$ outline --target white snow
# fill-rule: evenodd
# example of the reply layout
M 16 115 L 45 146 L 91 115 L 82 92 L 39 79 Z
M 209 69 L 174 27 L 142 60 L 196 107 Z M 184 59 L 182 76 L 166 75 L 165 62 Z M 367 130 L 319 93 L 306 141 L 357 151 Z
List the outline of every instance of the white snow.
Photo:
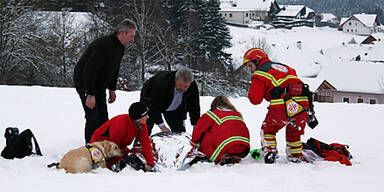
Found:
M 130 168 L 125 169 L 119 173 L 114 173 L 106 169 L 97 169 L 95 174 L 66 174 L 62 171 L 46 168 L 47 164 L 58 161 L 67 151 L 83 145 L 83 133 L 84 117 L 80 101 L 74 88 L 51 88 L 35 86 L 30 87 L 16 86 L 0 86 L 0 134 L 4 133 L 4 128 L 12 126 L 19 127 L 21 131 L 30 128 L 34 133 L 40 145 L 44 156 L 40 157 L 27 157 L 22 159 L 10 160 L 0 158 L 1 191 L 37 191 L 41 192 L 64 191 L 164 191 L 170 192 L 175 191 L 191 192 L 202 191 L 240 191 L 244 192 L 263 191 L 304 191 L 341 191 L 356 192 L 381 190 L 384 179 L 382 172 L 384 168 L 384 153 L 382 153 L 382 136 L 384 132 L 382 124 L 382 114 L 384 114 L 384 105 L 352 104 L 336 104 L 314 103 L 320 125 L 314 129 L 307 128 L 302 140 L 306 141 L 310 136 L 328 143 L 336 142 L 348 144 L 353 157 L 352 166 L 348 167 L 335 162 L 318 161 L 313 164 L 294 164 L 285 162 L 285 150 L 284 129 L 278 133 L 278 148 L 281 156 L 277 163 L 272 165 L 267 165 L 247 157 L 239 164 L 230 166 L 219 166 L 208 163 L 200 163 L 185 171 L 165 170 L 155 173 L 149 173 L 137 172 Z M 267 105 L 266 101 L 258 106 L 251 105 L 247 98 L 230 99 L 243 115 L 251 134 L 251 148 L 260 148 L 259 134 L 261 123 L 265 116 Z M 139 100 L 139 92 L 127 92 L 117 91 L 117 101 L 109 106 L 109 118 L 126 112 L 130 104 Z M 201 113 L 207 112 L 213 97 L 201 97 Z M 192 128 L 187 119 L 187 133 L 192 133 Z M 5 138 L 1 134 L 0 147 L 5 145 Z M 154 132 L 159 131 L 157 127 Z

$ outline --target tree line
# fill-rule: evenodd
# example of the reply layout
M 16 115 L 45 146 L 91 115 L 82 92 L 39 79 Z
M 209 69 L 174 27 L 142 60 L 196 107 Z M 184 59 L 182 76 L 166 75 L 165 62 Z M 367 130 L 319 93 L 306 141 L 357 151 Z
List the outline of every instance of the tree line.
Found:
M 246 94 L 247 86 L 249 86 L 249 75 L 244 75 L 244 71 L 236 72 L 232 64 L 231 55 L 225 52 L 225 48 L 231 47 L 230 34 L 219 13 L 219 0 L 137 0 L 81 1 L 81 5 L 88 10 L 86 23 L 78 23 L 73 12 L 73 8 L 64 6 L 55 12 L 49 11 L 48 7 L 61 1 L 21 0 L 0 0 L 0 84 L 37 85 L 65 87 L 73 86 L 72 76 L 74 66 L 89 43 L 95 39 L 112 32 L 115 26 L 124 18 L 130 18 L 137 23 L 138 30 L 135 42 L 128 47 L 121 63 L 120 76 L 121 89 L 139 90 L 145 80 L 160 71 L 169 70 L 175 70 L 182 66 L 190 68 L 194 71 L 196 78 L 201 90 L 202 95 L 211 95 L 224 94 L 232 96 L 242 96 Z

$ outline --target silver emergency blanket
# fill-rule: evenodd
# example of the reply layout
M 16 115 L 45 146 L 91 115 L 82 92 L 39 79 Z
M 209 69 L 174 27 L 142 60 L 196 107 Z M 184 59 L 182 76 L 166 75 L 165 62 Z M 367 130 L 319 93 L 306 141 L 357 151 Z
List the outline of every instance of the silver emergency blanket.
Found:
M 159 171 L 166 169 L 173 169 L 182 170 L 188 167 L 188 163 L 198 156 L 203 158 L 204 154 L 198 151 L 196 147 L 191 140 L 191 136 L 186 133 L 163 133 L 163 132 L 151 136 L 152 150 L 154 157 L 155 164 L 155 168 Z M 145 162 L 144 157 L 140 152 L 139 154 L 135 154 L 141 159 Z

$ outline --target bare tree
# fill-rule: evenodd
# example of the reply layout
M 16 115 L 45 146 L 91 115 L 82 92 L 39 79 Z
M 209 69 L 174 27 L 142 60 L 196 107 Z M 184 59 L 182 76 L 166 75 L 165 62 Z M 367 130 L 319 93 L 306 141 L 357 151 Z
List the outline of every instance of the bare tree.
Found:
M 60 12 L 47 12 L 46 15 L 47 21 L 45 32 L 46 30 L 46 37 L 45 41 L 46 45 L 45 54 L 46 62 L 48 62 L 52 68 L 49 72 L 52 78 L 51 79 L 55 85 L 60 86 L 72 86 L 72 76 L 74 67 L 76 63 L 79 58 L 80 53 L 85 46 L 86 37 L 85 34 L 85 28 L 84 23 L 79 23 L 80 17 L 84 17 L 84 15 L 69 12 L 69 10 L 65 9 Z
M 37 50 L 33 46 L 33 42 L 41 38 L 35 31 L 36 27 L 40 22 L 34 15 L 32 8 L 34 1 L 24 0 L 1 0 L 0 3 L 0 84 L 12 84 L 20 82 L 21 80 L 25 78 L 25 73 L 19 73 L 31 68 L 37 69 L 37 65 L 35 62 L 35 53 Z

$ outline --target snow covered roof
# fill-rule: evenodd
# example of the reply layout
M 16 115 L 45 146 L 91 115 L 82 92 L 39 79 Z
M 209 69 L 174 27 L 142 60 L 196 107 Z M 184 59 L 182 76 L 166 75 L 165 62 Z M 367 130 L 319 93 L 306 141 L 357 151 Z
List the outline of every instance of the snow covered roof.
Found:
M 231 0 L 221 0 L 220 8 L 223 10 L 224 8 L 233 7 L 233 6 L 231 5 L 236 4 L 236 7 L 233 8 L 248 9 L 249 9 L 261 11 L 269 11 L 271 4 L 275 2 L 275 0 Z
M 278 16 L 293 17 L 297 16 L 302 9 L 306 7 L 303 5 L 284 5 L 282 9 L 277 15 Z
M 321 13 L 322 17 L 321 22 L 329 22 L 333 20 L 337 19 L 337 18 L 334 14 L 328 13 Z
M 68 15 L 67 15 L 69 19 L 67 19 L 68 25 L 70 25 L 74 28 L 78 30 L 84 29 L 82 30 L 87 30 L 91 21 L 90 18 L 90 14 L 92 13 L 86 12 L 67 12 Z M 66 12 L 58 11 L 37 11 L 38 14 L 43 17 L 47 17 L 50 19 L 52 19 L 57 18 L 62 19 L 63 13 L 65 13 Z
M 221 8 L 220 12 L 221 11 L 225 11 L 236 12 L 241 12 L 252 11 L 252 9 L 247 8 L 243 8 L 229 7 L 224 7 L 226 8 Z
M 358 14 L 352 15 L 359 20 L 364 24 L 369 27 L 373 27 L 376 21 L 377 15 L 375 14 L 369 14 L 361 13 L 363 14 Z
M 341 26 L 350 18 L 341 18 L 340 22 L 340 26 Z
M 323 82 L 325 80 L 322 78 L 300 78 L 304 83 L 309 85 L 310 91 L 314 92 L 315 91 L 318 89 Z
M 361 14 L 356 14 L 345 20 L 343 17 L 340 23 L 341 24 L 340 26 L 344 25 L 347 21 L 352 19 L 355 18 L 361 22 L 366 26 L 369 27 L 374 27 L 376 22 L 377 16 L 376 14 L 367 14 L 363 13 Z

